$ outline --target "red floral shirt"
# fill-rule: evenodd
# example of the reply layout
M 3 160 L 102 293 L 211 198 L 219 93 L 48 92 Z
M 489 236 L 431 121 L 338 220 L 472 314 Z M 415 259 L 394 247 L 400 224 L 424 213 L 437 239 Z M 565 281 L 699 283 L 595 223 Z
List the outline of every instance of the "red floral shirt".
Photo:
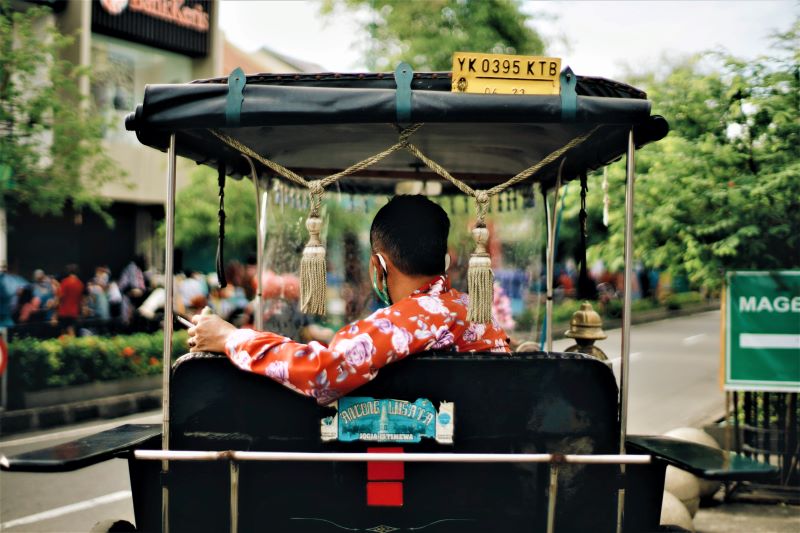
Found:
M 242 329 L 236 330 L 227 338 L 226 353 L 233 363 L 241 369 L 269 377 L 295 391 L 314 398 L 321 404 L 329 403 L 373 379 L 381 367 L 412 354 L 428 350 L 451 350 L 459 352 L 510 352 L 505 333 L 494 320 L 491 324 L 470 323 L 466 320 L 468 296 L 451 288 L 446 276 L 438 276 L 409 296 L 390 306 L 379 310 L 363 320 L 351 323 L 335 334 L 328 348 L 315 340 L 308 344 L 297 343 L 286 337 L 273 333 Z

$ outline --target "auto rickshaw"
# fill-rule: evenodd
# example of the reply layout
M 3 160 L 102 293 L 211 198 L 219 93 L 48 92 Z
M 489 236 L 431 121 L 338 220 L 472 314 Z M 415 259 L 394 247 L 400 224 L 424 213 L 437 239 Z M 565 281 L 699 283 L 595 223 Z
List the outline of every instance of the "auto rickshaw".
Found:
M 391 532 L 658 531 L 665 469 L 669 463 L 704 477 L 720 480 L 767 477 L 775 470 L 738 455 L 663 437 L 629 436 L 626 427 L 630 335 L 635 151 L 669 133 L 666 119 L 652 115 L 645 93 L 624 83 L 577 75 L 554 59 L 462 53 L 454 59 L 454 72 L 415 72 L 404 63 L 393 73 L 247 74 L 237 69 L 229 77 L 147 87 L 143 101 L 125 121 L 142 144 L 167 153 L 165 301 L 172 301 L 176 159 L 178 155 L 218 170 L 219 176 L 254 180 L 260 206 L 267 191 L 265 178 L 306 190 L 312 205 L 331 187 L 392 195 L 399 180 L 440 181 L 442 196 L 467 195 L 484 216 L 491 195 L 536 183 L 548 192 L 547 325 L 543 349 L 500 358 L 486 354 L 421 353 L 385 368 L 375 380 L 331 406 L 321 406 L 259 376 L 240 372 L 220 354 L 189 354 L 171 362 L 173 311 L 166 307 L 162 425 L 127 425 L 50 449 L 0 459 L 3 470 L 50 472 L 72 470 L 115 457 L 128 459 L 137 531 Z M 552 307 L 556 212 L 560 187 L 623 157 L 627 160 L 622 359 L 619 389 L 610 366 L 588 355 L 552 351 Z M 259 219 L 259 283 L 262 271 L 263 225 Z M 399 427 L 398 416 L 415 419 Z M 366 424 L 347 428 L 359 416 Z

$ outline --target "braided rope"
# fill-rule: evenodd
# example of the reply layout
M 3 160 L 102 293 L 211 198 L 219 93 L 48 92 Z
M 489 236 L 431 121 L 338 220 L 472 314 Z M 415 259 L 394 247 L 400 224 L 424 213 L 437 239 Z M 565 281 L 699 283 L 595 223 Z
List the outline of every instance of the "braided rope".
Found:
M 584 142 L 602 127 L 596 126 L 585 134 L 576 137 L 535 164 L 518 173 L 507 181 L 485 190 L 475 189 L 452 175 L 443 167 L 428 157 L 408 139 L 423 126 L 420 122 L 407 128 L 399 130 L 399 139 L 397 143 L 378 153 L 354 164 L 339 172 L 317 180 L 307 180 L 291 170 L 259 154 L 246 145 L 236 139 L 216 130 L 209 130 L 213 135 L 234 149 L 257 160 L 278 174 L 297 184 L 309 189 L 311 197 L 311 213 L 316 217 L 321 207 L 321 199 L 325 188 L 343 177 L 359 172 L 379 162 L 394 153 L 404 148 L 432 171 L 453 185 L 462 192 L 476 199 L 478 225 L 483 225 L 487 214 L 491 197 L 529 178 L 545 166 L 557 160 L 570 150 Z
M 574 138 L 566 144 L 548 155 L 543 159 L 534 165 L 522 171 L 507 181 L 491 188 L 486 191 L 489 196 L 493 196 L 518 183 L 528 178 L 537 172 L 543 167 L 555 161 L 568 151 L 581 144 L 602 127 L 598 125 L 587 133 Z
M 587 133 L 574 138 L 566 144 L 551 153 L 534 165 L 520 172 L 505 182 L 486 190 L 476 190 L 454 177 L 443 167 L 423 154 L 415 145 L 408 143 L 407 150 L 421 161 L 434 172 L 457 187 L 460 191 L 469 196 L 475 198 L 477 207 L 477 225 L 483 226 L 489 206 L 490 198 L 502 192 L 506 189 L 529 178 L 545 166 L 555 161 L 568 151 L 581 144 L 594 134 L 601 126 L 596 126 Z
M 278 174 L 296 183 L 309 189 L 311 200 L 311 206 L 310 210 L 311 216 L 319 216 L 325 187 L 337 182 L 341 178 L 361 171 L 379 162 L 394 153 L 408 146 L 410 137 L 424 124 L 418 123 L 400 131 L 398 142 L 383 151 L 358 162 L 339 172 L 317 180 L 307 180 L 289 169 L 277 163 L 262 156 L 240 141 L 221 132 L 214 130 L 209 130 L 213 135 L 229 146 L 257 160 Z
M 382 160 L 397 151 L 408 146 L 410 136 L 422 127 L 424 123 L 417 123 L 406 128 L 400 131 L 399 137 L 399 141 L 385 150 L 361 161 L 337 173 L 318 180 L 324 188 L 342 178 L 365 169 Z

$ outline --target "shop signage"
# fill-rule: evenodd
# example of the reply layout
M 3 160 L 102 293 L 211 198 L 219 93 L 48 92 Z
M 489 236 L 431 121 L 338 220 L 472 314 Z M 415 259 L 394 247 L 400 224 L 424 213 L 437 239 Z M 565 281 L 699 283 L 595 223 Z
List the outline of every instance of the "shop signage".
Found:
M 775 391 L 800 392 L 800 270 L 763 272 L 757 271 L 728 272 L 727 277 L 726 299 L 725 370 L 725 390 Z
M 92 30 L 104 34 L 157 47 L 195 57 L 207 55 L 209 47 L 211 12 L 211 2 L 207 0 L 102 0 L 92 3 Z
M 392 399 L 377 399 L 365 397 L 345 397 L 330 405 L 338 410 L 338 414 L 321 419 L 321 437 L 323 441 L 337 440 L 343 442 L 361 441 L 372 442 L 419 442 L 423 438 L 433 439 L 440 443 L 451 444 L 453 439 L 454 407 L 451 402 L 441 402 L 438 412 L 430 400 L 418 399 L 414 402 Z

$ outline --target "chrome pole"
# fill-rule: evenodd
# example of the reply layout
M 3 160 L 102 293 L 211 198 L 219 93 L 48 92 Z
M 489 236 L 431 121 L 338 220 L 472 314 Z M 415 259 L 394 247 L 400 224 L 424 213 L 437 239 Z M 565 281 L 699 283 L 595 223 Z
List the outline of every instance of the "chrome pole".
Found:
M 174 271 L 174 251 L 176 168 L 176 137 L 174 133 L 170 135 L 168 154 L 167 185 L 167 196 L 165 208 L 166 241 L 165 246 L 165 258 L 164 281 L 165 286 L 163 364 L 162 405 L 162 450 L 169 451 L 170 419 L 170 391 L 171 357 L 173 334 Z M 169 460 L 162 460 L 162 533 L 169 533 L 169 488 L 166 480 L 169 470 Z
M 620 372 L 620 433 L 619 454 L 625 454 L 627 429 L 630 339 L 631 317 L 631 299 L 633 248 L 635 160 L 634 130 L 630 129 L 628 138 L 626 169 L 625 212 L 624 247 L 624 259 L 623 310 Z M 626 468 L 624 464 L 620 466 L 623 479 L 623 484 L 618 496 L 617 523 L 617 533 L 622 532 L 624 518 L 625 492 L 626 482 L 625 478 Z
M 552 209 L 547 206 L 548 228 L 547 250 L 546 307 L 546 327 L 545 348 L 547 352 L 552 352 L 552 336 L 553 326 L 552 322 L 553 306 L 553 291 L 554 261 L 556 234 L 556 228 L 559 196 L 562 177 L 562 171 L 566 159 L 562 159 L 559 168 L 555 185 Z
M 257 283 L 257 292 L 255 297 L 254 322 L 255 329 L 262 332 L 264 328 L 263 321 L 263 258 L 265 234 L 267 189 L 262 190 L 260 181 L 255 166 L 250 157 L 243 155 L 250 167 L 251 171 L 251 178 L 255 187 L 256 197 L 257 251 L 256 257 L 257 267 L 256 277 Z
M 384 453 L 378 454 L 347 452 L 318 453 L 310 452 L 266 452 L 229 450 L 225 451 L 173 450 L 167 451 L 138 449 L 134 451 L 134 458 L 141 460 L 162 460 L 166 458 L 172 461 L 254 461 L 277 462 L 402 462 L 413 463 L 424 462 L 445 463 L 553 463 L 594 465 L 631 464 L 650 464 L 652 459 L 650 455 L 580 454 L 520 454 L 476 453 Z
M 230 533 L 238 533 L 238 517 L 239 519 L 238 506 L 239 480 L 239 464 L 234 460 L 229 461 L 230 479 Z
M 547 533 L 554 533 L 555 529 L 555 516 L 558 485 L 558 477 L 559 463 L 550 463 L 550 478 L 548 498 L 547 524 L 546 529 Z

